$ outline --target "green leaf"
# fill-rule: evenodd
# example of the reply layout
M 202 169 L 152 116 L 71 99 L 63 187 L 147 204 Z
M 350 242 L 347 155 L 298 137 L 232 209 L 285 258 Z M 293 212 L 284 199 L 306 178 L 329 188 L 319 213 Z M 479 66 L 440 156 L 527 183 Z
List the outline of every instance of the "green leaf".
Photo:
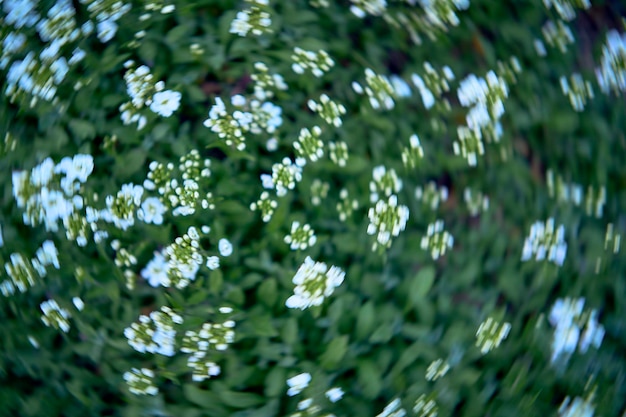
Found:
M 183 387 L 183 391 L 185 398 L 194 404 L 203 408 L 207 413 L 209 415 L 217 417 L 228 415 L 229 413 L 227 409 L 220 405 L 220 397 L 216 394 L 212 392 L 203 390 L 199 388 L 194 384 L 185 384 Z
M 278 366 L 274 366 L 267 375 L 265 379 L 265 383 L 264 394 L 267 397 L 277 397 L 283 394 L 285 390 L 286 382 L 286 372 L 284 368 Z
M 257 299 L 263 304 L 271 308 L 275 303 L 277 299 L 277 281 L 273 278 L 266 278 L 259 287 L 257 291 Z
M 212 271 L 211 272 L 209 276 L 209 287 L 210 291 L 214 294 L 218 294 L 222 288 L 223 286 L 223 274 L 221 270 L 217 269 Z
M 384 323 L 378 327 L 374 332 L 368 340 L 372 343 L 385 343 L 389 341 L 393 335 L 393 331 L 392 326 L 388 323 Z
M 435 270 L 433 266 L 428 266 L 421 269 L 415 276 L 412 280 L 409 291 L 409 298 L 414 306 L 422 302 L 424 298 L 432 286 L 434 282 L 435 276 Z
M 369 399 L 373 399 L 377 397 L 382 388 L 382 381 L 380 372 L 373 361 L 367 359 L 359 362 L 357 366 L 357 380 L 364 396 Z
M 83 140 L 92 139 L 95 137 L 96 131 L 94 125 L 90 122 L 85 120 L 77 119 L 73 119 L 68 123 L 69 127 L 72 132 L 78 139 Z
M 361 340 L 366 338 L 372 332 L 375 321 L 375 309 L 373 301 L 369 301 L 363 305 L 359 311 L 357 318 L 355 333 L 357 339 Z
M 121 156 L 119 156 L 116 162 L 113 172 L 115 177 L 120 178 L 127 178 L 131 176 L 142 168 L 147 156 L 145 150 L 141 148 L 135 148 Z
M 252 315 L 248 321 L 248 325 L 250 326 L 250 331 L 252 331 L 255 336 L 264 337 L 273 337 L 278 335 L 278 332 L 272 322 L 272 316 L 268 314 L 261 314 L 263 315 L 255 314 L 257 315 Z
M 257 406 L 265 402 L 265 398 L 257 394 L 242 392 L 227 391 L 219 392 L 219 397 L 222 403 L 234 408 L 243 408 L 243 409 L 252 407 Z
M 291 345 L 295 345 L 298 341 L 298 322 L 294 317 L 290 317 L 285 323 L 282 327 L 281 332 L 281 337 L 286 344 Z
M 332 340 L 327 347 L 325 351 L 320 358 L 320 365 L 327 369 L 332 369 L 342 360 L 345 355 L 347 351 L 348 343 L 349 339 L 347 335 L 343 335 Z

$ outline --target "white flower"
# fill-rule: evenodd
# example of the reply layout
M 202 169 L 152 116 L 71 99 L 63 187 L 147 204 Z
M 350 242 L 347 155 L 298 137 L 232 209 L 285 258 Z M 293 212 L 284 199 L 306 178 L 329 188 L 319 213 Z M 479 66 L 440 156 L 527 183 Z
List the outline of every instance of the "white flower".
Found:
M 293 396 L 298 394 L 304 389 L 308 386 L 311 380 L 311 375 L 308 373 L 302 373 L 287 380 L 287 383 L 289 387 L 287 394 L 290 396 Z
M 232 244 L 227 240 L 227 239 L 223 238 L 219 240 L 218 245 L 218 249 L 221 256 L 226 257 L 230 256 L 232 254 L 233 250 Z
M 159 115 L 165 117 L 170 117 L 174 111 L 178 110 L 180 104 L 181 96 L 180 92 L 168 90 L 155 93 L 152 99 L 152 103 L 150 105 L 150 110 Z
M 160 199 L 155 197 L 148 197 L 142 204 L 137 214 L 138 218 L 148 224 L 153 223 L 159 225 L 163 223 L 163 215 L 166 210 L 165 206 L 161 203 Z
M 74 305 L 78 311 L 82 311 L 84 307 L 84 303 L 81 298 L 77 297 L 73 297 L 72 301 Z
M 338 401 L 343 397 L 344 393 L 342 389 L 338 387 L 334 387 L 326 391 L 325 395 L 330 401 L 334 403 Z
M 99 22 L 97 25 L 97 35 L 99 40 L 103 43 L 110 41 L 115 35 L 118 29 L 118 25 L 111 19 L 110 19 Z
M 157 287 L 169 281 L 168 278 L 169 265 L 164 256 L 159 252 L 155 252 L 153 258 L 146 266 L 141 272 L 141 274 L 148 282 L 152 287 Z
M 206 265 L 210 270 L 214 270 L 220 267 L 219 257 L 215 256 L 209 256 L 211 257 L 207 257 L 206 264 Z

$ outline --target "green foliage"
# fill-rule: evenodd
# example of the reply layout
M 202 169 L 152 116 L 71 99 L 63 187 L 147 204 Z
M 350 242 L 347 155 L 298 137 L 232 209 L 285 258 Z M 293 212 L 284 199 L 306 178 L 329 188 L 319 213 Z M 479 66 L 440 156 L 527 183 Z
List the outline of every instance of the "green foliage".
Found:
M 0 107 L 0 289 L 0 415 L 251 417 L 326 415 L 426 415 L 423 399 L 435 401 L 439 415 L 471 416 L 568 415 L 566 409 L 593 407 L 597 415 L 616 416 L 625 413 L 626 382 L 626 264 L 619 244 L 626 227 L 624 90 L 617 80 L 626 73 L 625 9 L 618 2 L 548 1 L 372 1 L 281 0 L 136 2 L 85 1 L 27 2 L 2 2 L 0 69 L 3 79 Z M 577 331 L 572 352 L 556 356 L 554 343 L 565 340 L 562 331 Z M 290 381 L 303 374 L 311 377 L 294 395 Z M 17 7 L 32 11 L 30 24 L 10 12 Z M 293 224 L 311 225 L 305 237 L 296 237 Z M 602 339 L 583 348 L 584 333 Z M 340 387 L 344 397 L 334 401 L 328 391 Z M 109 36 L 97 22 L 116 24 Z M 20 68 L 32 51 L 34 63 Z M 558 304 L 562 320 L 553 319 Z

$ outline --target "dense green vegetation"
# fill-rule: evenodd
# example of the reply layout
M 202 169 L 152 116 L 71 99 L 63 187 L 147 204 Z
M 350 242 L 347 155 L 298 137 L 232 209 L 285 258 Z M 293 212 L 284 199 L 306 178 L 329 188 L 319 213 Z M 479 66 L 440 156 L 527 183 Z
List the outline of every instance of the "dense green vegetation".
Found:
M 626 261 L 619 243 L 626 226 L 626 151 L 626 7 L 617 1 L 553 0 L 258 0 L 230 1 L 1 0 L 1 23 L 0 175 L 0 416 L 170 416 L 174 417 L 367 416 L 621 416 L 626 414 Z

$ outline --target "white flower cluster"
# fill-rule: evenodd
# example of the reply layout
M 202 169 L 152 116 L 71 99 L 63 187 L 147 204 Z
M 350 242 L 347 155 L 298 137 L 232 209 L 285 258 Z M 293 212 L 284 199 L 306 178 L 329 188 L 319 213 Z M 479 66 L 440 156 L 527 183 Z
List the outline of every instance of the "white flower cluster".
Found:
M 124 63 L 124 66 L 127 70 L 124 76 L 127 88 L 127 92 L 131 99 L 130 101 L 122 104 L 119 108 L 121 115 L 122 122 L 126 125 L 137 122 L 139 130 L 146 126 L 147 120 L 146 116 L 139 112 L 144 106 L 148 106 L 152 112 L 163 117 L 169 117 L 180 107 L 181 93 L 171 90 L 165 90 L 165 85 L 163 81 L 159 81 L 155 82 L 154 76 L 150 73 L 150 69 L 145 65 L 136 67 L 134 61 L 129 60 Z
M 60 265 L 58 257 L 58 251 L 53 241 L 47 240 L 42 245 L 36 252 L 35 258 L 28 261 L 21 253 L 12 253 L 9 258 L 10 261 L 4 264 L 4 269 L 9 279 L 0 282 L 0 292 L 3 296 L 7 297 L 15 293 L 15 289 L 23 293 L 35 284 L 38 279 L 44 278 L 47 274 L 46 267 L 52 265 L 56 269 L 60 269 Z
M 352 82 L 352 89 L 358 94 L 366 94 L 368 97 L 370 105 L 376 110 L 383 109 L 390 110 L 395 107 L 395 103 L 394 99 L 398 96 L 389 78 L 384 75 L 376 74 L 371 68 L 365 68 L 366 85 L 364 88 L 357 81 Z
M 565 182 L 561 175 L 556 175 L 552 170 L 548 170 L 546 174 L 546 182 L 548 189 L 549 196 L 556 199 L 558 202 L 567 203 L 571 203 L 575 206 L 580 206 L 584 202 L 585 211 L 588 215 L 592 215 L 600 219 L 603 215 L 603 211 L 606 200 L 606 186 L 596 188 L 590 185 L 585 192 L 582 185 L 572 182 Z
M 356 17 L 360 18 L 364 18 L 368 15 L 379 16 L 386 12 L 387 3 L 386 0 L 351 0 L 352 6 L 351 4 L 350 10 Z
M 319 178 L 315 178 L 312 183 L 310 188 L 311 194 L 311 201 L 312 205 L 317 206 L 321 205 L 322 201 L 323 201 L 327 198 L 329 189 L 330 189 L 330 184 L 327 182 L 319 180 Z
M 448 197 L 448 191 L 447 187 L 443 186 L 438 187 L 434 182 L 430 181 L 425 187 L 417 187 L 415 191 L 415 196 L 417 200 L 421 202 L 432 210 L 437 210 L 441 202 L 447 201 Z
M 308 248 L 313 246 L 316 242 L 317 238 L 314 231 L 309 224 L 305 224 L 301 225 L 297 220 L 292 223 L 290 234 L 284 237 L 284 242 L 290 245 L 290 250 L 304 250 Z
M 563 264 L 567 251 L 567 244 L 564 239 L 564 226 L 560 225 L 555 231 L 554 218 L 549 218 L 545 223 L 540 221 L 536 222 L 531 226 L 529 235 L 525 240 L 521 260 L 526 261 L 533 257 L 538 261 L 542 261 L 546 259 L 551 262 L 559 266 Z
M 339 221 L 345 222 L 348 218 L 352 216 L 353 212 L 359 207 L 358 200 L 349 198 L 349 194 L 347 189 L 344 188 L 340 190 L 339 196 L 340 200 L 337 204 L 337 210 L 339 214 Z
M 61 308 L 55 300 L 48 300 L 41 303 L 40 307 L 43 313 L 41 320 L 46 326 L 60 329 L 66 333 L 70 330 L 69 320 L 71 317 L 70 313 L 65 309 Z
M 583 311 L 585 300 L 584 298 L 573 299 L 569 298 L 558 299 L 553 306 L 549 315 L 549 322 L 555 329 L 552 342 L 552 348 L 551 363 L 555 363 L 557 359 L 562 358 L 567 361 L 577 348 L 582 353 L 586 353 L 591 345 L 598 349 L 602 342 L 605 332 L 604 327 L 598 322 L 596 310 L 587 311 Z
M 477 340 L 475 345 L 480 348 L 480 350 L 483 355 L 498 347 L 501 343 L 508 335 L 511 328 L 511 324 L 506 322 L 501 323 L 490 317 L 480 325 L 476 333 Z
M 590 82 L 584 80 L 581 74 L 576 73 L 571 76 L 569 80 L 563 75 L 560 79 L 560 83 L 563 94 L 567 96 L 574 110 L 579 112 L 583 111 L 587 101 L 594 98 L 593 88 Z
M 460 155 L 467 159 L 469 166 L 477 166 L 478 156 L 483 155 L 485 151 L 482 136 L 481 130 L 475 128 L 473 129 L 466 126 L 459 126 L 457 129 L 457 134 L 458 140 L 453 143 L 453 148 L 455 155 Z
M 141 369 L 133 368 L 129 371 L 124 373 L 123 378 L 127 384 L 130 392 L 136 395 L 155 395 L 158 393 L 158 389 L 154 383 L 155 374 L 152 370 L 144 368 Z
M 153 13 L 157 12 L 163 15 L 170 14 L 176 10 L 176 6 L 173 4 L 167 4 L 162 0 L 151 0 L 144 5 L 144 9 L 146 12 L 142 14 L 139 18 L 140 21 L 145 21 L 151 18 Z
M 375 203 L 382 198 L 391 196 L 398 193 L 402 190 L 403 184 L 402 180 L 397 175 L 394 169 L 387 170 L 383 165 L 374 167 L 372 175 L 373 179 L 369 182 L 370 198 L 370 202 Z
M 120 1 L 94 0 L 78 0 L 83 4 L 87 5 L 87 9 L 92 19 L 98 22 L 97 25 L 97 36 L 101 42 L 106 43 L 114 37 L 118 29 L 117 21 L 131 9 L 131 4 Z
M 393 237 L 399 236 L 400 232 L 404 230 L 409 216 L 409 210 L 407 206 L 402 205 L 398 205 L 397 196 L 393 193 L 387 200 L 381 199 L 377 201 L 375 206 L 370 208 L 368 212 L 369 224 L 367 230 L 367 235 L 376 235 L 376 240 L 373 244 L 372 251 L 376 251 L 379 247 L 385 249 L 391 246 Z
M 228 112 L 222 98 L 216 97 L 216 103 L 211 108 L 209 112 L 209 118 L 204 121 L 204 126 L 210 129 L 226 142 L 227 146 L 232 146 L 241 151 L 246 148 L 244 133 L 250 132 L 257 135 L 263 133 L 274 133 L 278 127 L 282 126 L 282 108 L 270 102 L 262 102 L 256 99 L 248 100 L 239 94 L 231 98 L 232 105 L 235 109 L 231 116 Z
M 323 143 L 320 137 L 323 130 L 318 126 L 314 126 L 311 130 L 304 128 L 301 129 L 297 140 L 293 145 L 295 151 L 297 156 L 296 160 L 296 164 L 301 167 L 306 165 L 307 158 L 314 162 L 315 162 L 324 156 Z
M 568 21 L 575 19 L 576 13 L 575 8 L 585 9 L 585 10 L 590 8 L 591 4 L 590 0 L 543 0 L 544 6 L 549 10 L 553 8 L 557 12 L 561 19 Z
M 325 50 L 320 50 L 317 52 L 304 50 L 298 47 L 295 47 L 291 59 L 293 60 L 292 69 L 296 74 L 303 74 L 307 71 L 310 71 L 315 77 L 320 78 L 334 66 L 334 62 Z
M 401 156 L 403 164 L 407 168 L 415 168 L 419 160 L 423 159 L 424 155 L 424 152 L 420 142 L 419 138 L 416 134 L 412 134 L 409 139 L 409 147 L 403 148 Z
M 149 316 L 143 315 L 139 316 L 139 323 L 134 323 L 129 327 L 124 330 L 124 334 L 127 339 L 130 346 L 138 352 L 142 353 L 146 353 L 158 354 L 166 356 L 173 356 L 175 353 L 175 338 L 176 334 L 175 325 L 179 325 L 183 323 L 183 318 L 167 306 L 163 306 L 159 311 L 152 311 Z
M 36 27 L 39 37 L 45 46 L 38 55 L 31 51 L 22 59 L 14 61 L 8 70 L 5 94 L 13 100 L 19 97 L 31 97 L 30 106 L 33 107 L 39 99 L 56 102 L 56 94 L 58 86 L 63 82 L 71 67 L 81 61 L 85 57 L 85 52 L 79 48 L 75 48 L 69 60 L 61 54 L 61 49 L 66 49 L 68 45 L 89 34 L 93 31 L 93 25 L 89 20 L 81 28 L 77 27 L 75 16 L 76 12 L 70 1 L 66 0 L 59 0 L 49 9 L 45 18 L 40 18 L 34 2 L 21 0 L 3 2 L 3 9 L 6 14 L 7 33 L 2 42 L 2 50 L 0 54 L 0 69 L 6 68 L 14 55 L 18 55 L 26 43 L 26 36 L 19 31 L 23 27 Z
M 424 63 L 425 72 L 423 77 L 416 73 L 412 74 L 411 79 L 413 83 L 420 93 L 424 105 L 426 109 L 430 109 L 436 104 L 437 100 L 441 99 L 444 93 L 447 93 L 450 89 L 449 82 L 455 79 L 454 73 L 452 71 L 449 66 L 444 66 L 441 71 L 437 71 L 429 62 Z M 444 99 L 443 104 L 444 108 L 449 109 L 450 105 L 447 99 Z
M 433 223 L 429 223 L 426 235 L 422 237 L 420 247 L 424 250 L 429 250 L 431 255 L 434 260 L 437 260 L 440 256 L 445 254 L 447 250 L 453 248 L 454 238 L 450 233 L 444 230 L 444 223 L 442 220 L 438 220 Z
M 290 414 L 290 417 L 312 417 L 316 416 L 331 417 L 335 417 L 334 414 L 320 414 L 322 408 L 314 402 L 313 398 L 309 397 L 299 401 L 297 405 L 297 412 Z M 288 396 L 295 396 L 299 394 L 308 387 L 311 381 L 311 375 L 308 373 L 301 373 L 291 378 L 287 379 L 288 390 L 287 392 Z M 334 403 L 342 399 L 344 394 L 343 390 L 338 387 L 333 387 L 326 391 L 324 395 L 327 397 L 330 402 Z
M 292 280 L 295 285 L 294 294 L 285 301 L 288 308 L 297 308 L 303 310 L 312 306 L 318 306 L 322 304 L 325 298 L 330 296 L 334 291 L 343 281 L 346 273 L 338 267 L 334 266 L 328 267 L 324 262 L 316 262 L 307 256 L 307 257 L 296 273 Z
M 262 218 L 263 222 L 269 222 L 274 212 L 278 205 L 276 201 L 272 199 L 267 191 L 263 191 L 260 196 L 259 200 L 255 202 L 251 203 L 250 208 L 253 211 L 257 210 L 257 209 L 261 211 Z
M 435 395 L 432 394 L 427 396 L 423 393 L 416 401 L 412 409 L 414 414 L 419 417 L 437 417 L 439 409 L 437 404 L 435 400 Z
M 603 93 L 606 94 L 613 93 L 618 94 L 626 91 L 626 33 L 619 34 L 616 30 L 612 30 L 607 33 L 606 43 L 603 45 L 601 63 L 600 67 L 595 70 L 598 83 Z
M 215 362 L 208 360 L 207 356 L 209 349 L 214 349 L 218 351 L 225 351 L 234 340 L 235 334 L 234 330 L 235 322 L 231 320 L 228 320 L 223 323 L 204 323 L 199 332 L 191 331 L 187 331 L 184 336 L 182 343 L 181 352 L 191 354 L 188 360 L 188 367 L 192 368 L 193 372 L 192 377 L 193 381 L 202 381 L 211 377 L 219 375 L 221 368 Z M 221 307 L 219 312 L 226 313 L 233 311 L 228 307 Z
M 456 14 L 459 11 L 468 9 L 470 4 L 470 0 L 429 0 L 425 1 L 421 0 L 419 2 L 424 9 L 425 15 L 424 21 L 431 27 L 431 31 L 438 29 L 442 31 L 446 31 L 448 25 L 457 26 L 461 22 Z M 410 4 L 416 1 L 409 0 Z
M 542 34 L 547 44 L 553 47 L 558 47 L 561 53 L 567 53 L 568 45 L 572 45 L 576 42 L 574 36 L 570 28 L 561 19 L 556 22 L 549 20 L 542 26 Z M 540 56 L 545 55 L 545 52 L 537 42 L 535 46 Z
M 254 65 L 255 72 L 251 74 L 251 78 L 254 82 L 254 94 L 255 98 L 261 101 L 264 101 L 273 97 L 274 95 L 274 90 L 286 91 L 288 87 L 283 78 L 280 74 L 270 74 L 269 69 L 265 63 L 261 62 L 256 62 Z
M 330 158 L 333 163 L 340 167 L 345 167 L 347 163 L 349 156 L 348 148 L 346 143 L 342 141 L 328 143 L 329 153 Z
M 275 188 L 277 196 L 281 197 L 286 195 L 289 190 L 294 190 L 296 183 L 302 181 L 302 167 L 292 162 L 289 158 L 285 157 L 282 162 L 273 164 L 271 177 L 268 181 L 271 188 Z
M 108 223 L 112 223 L 117 229 L 125 230 L 134 225 L 135 216 L 135 212 L 141 205 L 141 201 L 144 191 L 143 187 L 129 183 L 122 186 L 115 196 L 109 195 L 105 198 L 106 208 L 100 211 L 99 218 Z
M 338 128 L 342 125 L 342 121 L 341 116 L 346 113 L 346 108 L 342 105 L 330 99 L 326 94 L 322 94 L 318 102 L 311 99 L 307 103 L 310 110 L 320 115 L 320 116 L 325 122 Z
M 85 206 L 82 196 L 76 194 L 92 172 L 94 167 L 93 158 L 89 155 L 78 154 L 71 158 L 66 156 L 56 166 L 51 158 L 47 158 L 40 164 L 36 166 L 30 171 L 14 171 L 12 175 L 13 194 L 16 200 L 18 207 L 24 210 L 23 215 L 24 224 L 32 226 L 43 224 L 47 231 L 57 232 L 59 220 L 64 224 L 68 223 L 71 215 Z
M 200 236 L 196 228 L 191 226 L 185 234 L 176 238 L 175 241 L 164 249 L 164 255 L 168 263 L 167 274 L 165 278 L 160 284 L 165 287 L 175 287 L 179 289 L 187 287 L 190 283 L 196 279 L 197 272 L 204 261 L 204 259 L 200 251 L 200 243 L 199 245 Z
M 231 22 L 230 33 L 236 34 L 243 37 L 247 36 L 250 33 L 255 36 L 261 36 L 262 34 L 271 32 L 270 26 L 272 22 L 268 9 L 269 0 L 246 0 L 247 3 L 250 3 L 250 7 L 238 12 L 235 19 Z
M 488 138 L 496 142 L 499 141 L 501 128 L 499 120 L 505 112 L 503 100 L 508 96 L 508 87 L 506 81 L 502 77 L 497 75 L 494 71 L 489 71 L 484 79 L 471 74 L 461 81 L 457 93 L 460 104 L 464 107 L 470 108 L 466 118 L 467 127 L 472 130 L 481 130 Z M 490 131 L 492 135 L 487 135 Z
M 469 188 L 465 188 L 463 194 L 465 202 L 471 215 L 474 216 L 478 215 L 482 211 L 487 211 L 489 207 L 489 198 L 480 192 L 475 192 Z
M 448 362 L 440 358 L 430 363 L 428 367 L 425 376 L 426 380 L 432 381 L 436 380 L 440 378 L 446 374 L 450 368 L 450 366 Z
M 558 409 L 559 417 L 593 417 L 594 411 L 595 413 L 595 408 L 592 402 L 593 400 L 593 395 L 590 395 L 586 398 L 574 397 L 573 402 L 569 396 L 565 398 Z
M 401 402 L 399 398 L 396 398 L 384 407 L 383 411 L 375 417 L 404 417 L 408 414 L 405 409 L 401 407 Z

